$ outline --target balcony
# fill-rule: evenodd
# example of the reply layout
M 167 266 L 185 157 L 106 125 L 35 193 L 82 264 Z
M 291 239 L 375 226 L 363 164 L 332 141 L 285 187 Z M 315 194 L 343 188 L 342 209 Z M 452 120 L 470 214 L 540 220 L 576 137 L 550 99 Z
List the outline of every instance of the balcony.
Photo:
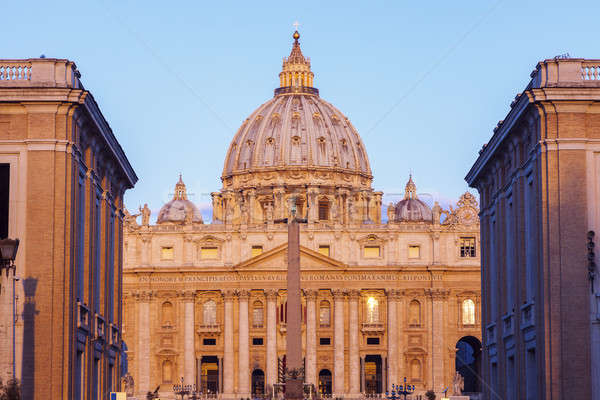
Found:
M 533 302 L 529 302 L 521 306 L 521 330 L 525 330 L 528 328 L 535 326 L 535 305 Z
M 378 323 L 374 323 L 370 322 L 372 323 L 362 323 L 361 330 L 363 334 L 368 335 L 379 334 L 383 334 L 385 329 L 384 324 L 379 322 Z
M 77 303 L 77 314 L 76 318 L 77 328 L 81 329 L 89 333 L 90 326 L 89 315 L 89 308 L 84 304 L 79 301 Z
M 198 325 L 197 333 L 202 334 L 205 336 L 216 336 L 220 334 L 221 332 L 220 324 L 200 324 L 202 325 Z
M 95 317 L 96 321 L 95 326 L 95 340 L 106 340 L 106 323 L 104 317 L 103 317 L 96 313 Z

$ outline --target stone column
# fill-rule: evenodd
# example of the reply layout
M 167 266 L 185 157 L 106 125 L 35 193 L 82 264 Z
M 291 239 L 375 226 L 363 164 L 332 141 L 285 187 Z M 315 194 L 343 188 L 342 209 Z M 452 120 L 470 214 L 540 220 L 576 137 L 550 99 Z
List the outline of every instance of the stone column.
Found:
M 275 195 L 274 211 L 275 219 L 280 219 L 286 217 L 285 212 L 286 208 L 284 202 L 284 197 L 285 189 L 280 187 L 273 189 L 274 197 Z
M 348 292 L 349 304 L 349 383 L 350 387 L 349 389 L 350 397 L 360 397 L 360 367 L 359 344 L 359 306 L 360 290 L 352 290 Z
M 143 396 L 150 390 L 150 315 L 150 303 L 152 296 L 152 292 L 138 292 L 136 295 L 138 302 L 138 340 L 137 347 L 136 362 L 138 369 L 138 381 L 136 385 L 136 392 Z
M 313 384 L 318 389 L 317 373 L 316 368 L 317 353 L 316 352 L 317 345 L 316 326 L 316 299 L 318 295 L 318 290 L 305 290 L 307 312 L 306 323 L 306 364 L 305 377 L 306 383 Z
M 277 297 L 277 290 L 265 290 L 265 295 L 267 300 L 266 347 L 266 385 L 271 385 L 277 382 L 277 336 L 276 331 L 277 319 L 276 321 L 277 311 L 276 303 Z
M 184 307 L 184 380 L 186 384 L 191 384 L 195 383 L 195 341 L 194 343 L 195 334 L 194 301 L 195 295 L 195 291 L 183 291 L 182 296 Z
M 316 201 L 318 190 L 317 188 L 309 187 L 308 190 L 308 203 L 309 209 L 307 218 L 309 223 L 310 222 L 314 222 L 318 220 L 318 205 Z
M 387 387 L 385 390 L 391 391 L 391 385 L 400 383 L 398 379 L 398 369 L 399 365 L 398 354 L 398 332 L 399 330 L 397 316 L 397 306 L 400 293 L 397 289 L 392 289 L 387 291 L 388 312 L 387 321 L 388 358 L 388 372 Z
M 224 292 L 224 346 L 223 369 L 223 396 L 226 398 L 233 398 L 235 394 L 234 391 L 234 353 L 233 310 L 235 295 L 234 291 L 228 290 Z
M 345 291 L 338 289 L 332 291 L 334 298 L 334 369 L 333 392 L 333 397 L 343 397 L 345 390 L 345 380 L 344 337 L 345 332 L 344 325 L 344 311 Z
M 430 289 L 425 292 L 431 297 L 433 303 L 432 310 L 432 390 L 439 391 L 443 389 L 444 381 L 444 353 L 444 304 L 448 296 L 449 290 L 445 289 Z
M 244 289 L 243 289 L 238 292 L 239 298 L 239 312 L 238 341 L 238 386 L 237 397 L 248 398 L 250 397 L 250 383 L 249 342 L 249 324 L 248 309 L 249 291 Z

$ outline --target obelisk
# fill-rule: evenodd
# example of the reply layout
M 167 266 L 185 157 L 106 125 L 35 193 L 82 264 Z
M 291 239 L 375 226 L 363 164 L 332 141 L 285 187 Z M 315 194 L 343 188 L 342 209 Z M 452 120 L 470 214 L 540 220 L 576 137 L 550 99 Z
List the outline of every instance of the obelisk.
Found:
M 287 303 L 288 311 L 286 341 L 286 361 L 288 373 L 286 377 L 285 394 L 286 399 L 303 399 L 303 373 L 301 373 L 302 365 L 302 339 L 301 324 L 302 312 L 301 308 L 300 267 L 299 228 L 299 224 L 293 212 L 293 215 L 288 225 L 288 258 L 287 281 Z

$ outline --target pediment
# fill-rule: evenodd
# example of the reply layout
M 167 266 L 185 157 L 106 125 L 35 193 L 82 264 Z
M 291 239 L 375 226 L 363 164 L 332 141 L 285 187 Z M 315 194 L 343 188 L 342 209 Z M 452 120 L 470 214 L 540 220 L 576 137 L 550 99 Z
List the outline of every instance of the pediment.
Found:
M 259 255 L 248 259 L 234 266 L 234 269 L 243 270 L 267 270 L 280 271 L 287 270 L 287 253 L 288 245 L 285 243 Z M 302 271 L 344 270 L 346 266 L 344 263 L 333 258 L 326 256 L 308 248 L 300 246 L 300 263 Z

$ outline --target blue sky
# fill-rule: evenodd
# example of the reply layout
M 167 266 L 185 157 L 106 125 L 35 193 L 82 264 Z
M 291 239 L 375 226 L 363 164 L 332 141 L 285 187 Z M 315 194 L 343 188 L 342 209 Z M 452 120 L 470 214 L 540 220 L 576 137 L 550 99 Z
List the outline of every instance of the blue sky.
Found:
M 504 118 L 515 95 L 525 87 L 537 61 L 568 52 L 573 57 L 600 58 L 599 23 L 600 3 L 553 1 L 544 2 L 504 0 L 409 2 L 294 1 L 284 2 L 205 2 L 103 1 L 97 0 L 70 5 L 56 2 L 4 2 L 2 9 L 0 58 L 56 57 L 76 61 L 85 87 L 92 92 L 141 180 L 126 194 L 126 204 L 131 210 L 146 202 L 155 212 L 169 199 L 180 171 L 195 201 L 208 213 L 209 193 L 221 188 L 220 177 L 228 144 L 243 120 L 258 106 L 270 98 L 277 83 L 282 57 L 290 53 L 294 20 L 299 20 L 303 53 L 311 58 L 316 85 L 323 98 L 337 106 L 352 122 L 364 140 L 374 176 L 374 188 L 386 192 L 385 203 L 400 196 L 411 170 L 422 198 L 439 200 L 443 205 L 456 200 L 467 188 L 464 178 L 483 143 L 490 138 L 497 121 Z

